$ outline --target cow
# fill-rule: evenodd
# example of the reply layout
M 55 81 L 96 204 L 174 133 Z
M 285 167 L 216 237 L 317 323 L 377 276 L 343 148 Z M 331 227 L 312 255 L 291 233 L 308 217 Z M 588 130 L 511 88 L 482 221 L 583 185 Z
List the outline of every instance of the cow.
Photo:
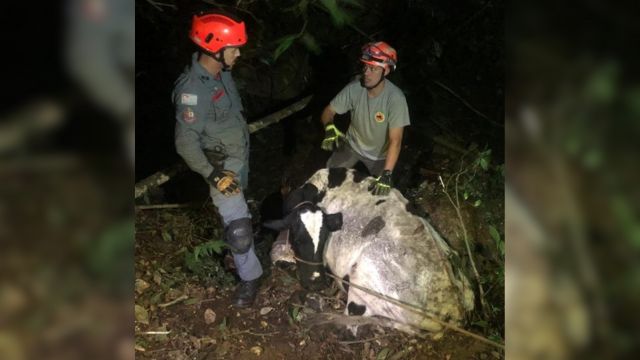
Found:
M 407 208 L 409 203 L 398 190 L 394 189 L 386 196 L 374 196 L 368 191 L 375 179 L 352 169 L 332 168 L 319 170 L 300 187 L 291 192 L 285 202 L 285 218 L 264 223 L 272 229 L 289 231 L 291 246 L 295 255 L 298 277 L 304 287 L 316 290 L 325 284 L 325 269 L 344 282 L 338 282 L 347 293 L 346 315 L 381 316 L 415 328 L 438 333 L 443 329 L 442 322 L 458 325 L 462 322 L 466 313 L 474 309 L 474 295 L 468 280 L 460 270 L 453 267 L 451 259 L 458 256 L 426 220 L 411 213 Z M 398 302 L 412 306 L 400 306 Z M 392 302 L 384 297 L 398 300 Z M 423 310 L 415 312 L 415 307 Z

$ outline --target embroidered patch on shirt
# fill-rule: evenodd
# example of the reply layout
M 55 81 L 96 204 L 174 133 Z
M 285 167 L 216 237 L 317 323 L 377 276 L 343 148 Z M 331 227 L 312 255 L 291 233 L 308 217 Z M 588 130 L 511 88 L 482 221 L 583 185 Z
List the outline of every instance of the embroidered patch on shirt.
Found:
M 183 112 L 182 114 L 183 120 L 185 123 L 190 124 L 194 123 L 196 120 L 195 114 L 193 110 L 191 108 L 187 107 Z
M 379 123 L 383 122 L 385 120 L 385 116 L 382 112 L 378 111 L 375 115 L 375 121 Z
M 218 101 L 224 94 L 224 91 L 225 90 L 221 89 L 215 93 L 214 94 L 212 97 L 212 98 L 214 101 Z
M 182 94 L 181 95 L 181 104 L 186 105 L 190 105 L 192 106 L 197 105 L 197 95 L 193 94 L 184 93 Z

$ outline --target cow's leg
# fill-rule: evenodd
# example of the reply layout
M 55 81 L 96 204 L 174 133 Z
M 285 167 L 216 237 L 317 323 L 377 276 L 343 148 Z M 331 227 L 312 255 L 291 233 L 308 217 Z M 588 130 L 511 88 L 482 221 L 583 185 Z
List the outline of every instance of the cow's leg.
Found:
M 345 315 L 352 316 L 371 316 L 371 312 L 363 298 L 357 293 L 360 291 L 354 288 L 350 288 L 348 293 L 347 300 L 347 305 L 345 308 Z M 358 325 L 348 325 L 347 327 L 354 336 L 357 336 Z

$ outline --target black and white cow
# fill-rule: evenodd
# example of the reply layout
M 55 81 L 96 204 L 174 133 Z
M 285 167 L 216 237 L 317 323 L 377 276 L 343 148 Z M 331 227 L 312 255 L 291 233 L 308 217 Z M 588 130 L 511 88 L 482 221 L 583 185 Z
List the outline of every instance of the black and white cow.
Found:
M 457 325 L 462 321 L 465 313 L 474 308 L 474 295 L 467 278 L 451 266 L 450 257 L 458 256 L 426 220 L 407 211 L 408 202 L 399 191 L 392 189 L 388 196 L 374 196 L 367 190 L 374 179 L 353 170 L 338 168 L 318 170 L 303 186 L 290 193 L 285 205 L 289 214 L 283 219 L 270 222 L 265 225 L 275 229 L 288 229 L 291 246 L 297 258 L 298 275 L 304 287 L 315 288 L 324 282 L 325 266 L 335 275 L 355 285 L 343 288 L 349 293 L 345 312 L 349 315 L 380 316 L 423 329 L 438 332 L 443 328 L 431 317 Z M 426 316 L 356 288 L 356 284 L 405 303 L 413 305 L 425 310 Z

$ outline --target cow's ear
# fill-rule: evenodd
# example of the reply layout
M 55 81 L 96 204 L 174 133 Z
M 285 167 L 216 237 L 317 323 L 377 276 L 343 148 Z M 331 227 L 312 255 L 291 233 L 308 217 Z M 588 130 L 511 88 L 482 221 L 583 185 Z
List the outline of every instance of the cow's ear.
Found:
M 325 214 L 324 219 L 325 224 L 330 231 L 336 231 L 341 229 L 343 221 L 341 212 L 337 213 L 331 214 Z
M 296 211 L 289 214 L 283 219 L 275 220 L 270 220 L 263 222 L 263 226 L 273 230 L 280 231 L 289 228 L 294 222 L 295 218 L 297 215 Z

